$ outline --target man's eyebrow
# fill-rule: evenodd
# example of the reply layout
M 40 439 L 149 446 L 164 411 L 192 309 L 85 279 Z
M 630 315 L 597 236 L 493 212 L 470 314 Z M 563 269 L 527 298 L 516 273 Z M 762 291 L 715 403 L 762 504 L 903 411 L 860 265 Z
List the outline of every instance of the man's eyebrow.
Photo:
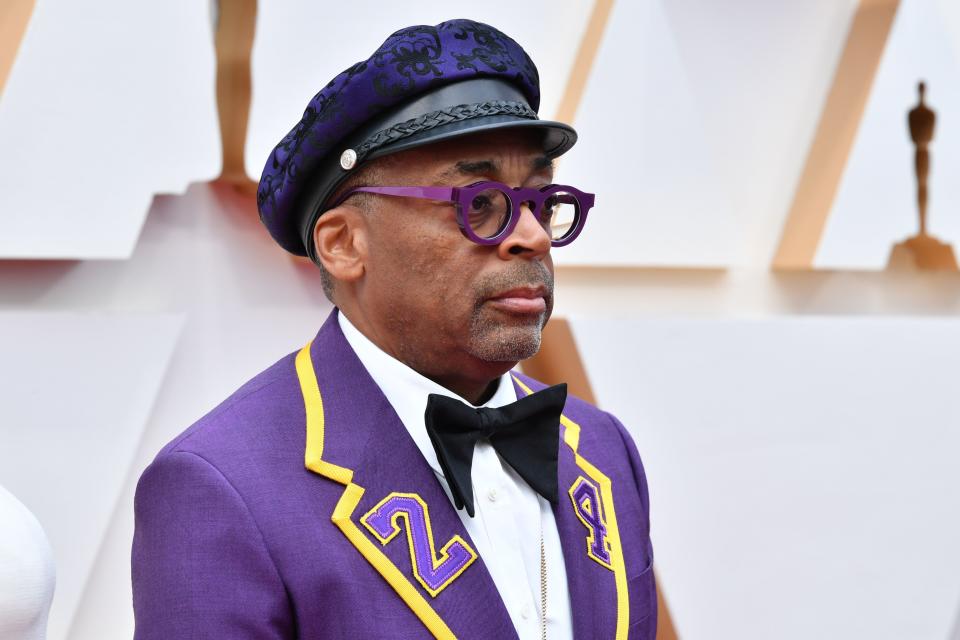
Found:
M 479 160 L 477 161 L 459 161 L 452 167 L 442 172 L 438 177 L 442 180 L 450 179 L 456 175 L 476 176 L 489 175 L 495 175 L 499 173 L 500 167 L 498 163 L 492 160 Z M 531 162 L 531 168 L 535 171 L 541 171 L 545 169 L 553 169 L 553 160 L 547 156 L 537 156 Z
M 494 162 L 490 160 L 481 160 L 479 161 L 459 161 L 455 165 L 444 170 L 436 177 L 441 181 L 447 181 L 458 176 L 493 175 L 499 170 L 499 166 Z
M 531 164 L 534 171 L 540 171 L 545 169 L 549 169 L 553 170 L 554 166 L 553 159 L 545 155 L 543 156 L 535 157 Z

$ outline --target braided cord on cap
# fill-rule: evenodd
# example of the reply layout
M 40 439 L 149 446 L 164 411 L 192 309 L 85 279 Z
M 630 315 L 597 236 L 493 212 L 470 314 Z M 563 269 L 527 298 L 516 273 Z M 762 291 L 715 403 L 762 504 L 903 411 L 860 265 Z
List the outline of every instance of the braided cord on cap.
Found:
M 508 115 L 534 120 L 538 119 L 537 113 L 523 102 L 498 100 L 472 104 L 463 104 L 436 111 L 393 125 L 370 136 L 354 149 L 356 153 L 358 162 L 363 160 L 368 154 L 380 148 L 429 130 L 448 124 L 485 116 Z

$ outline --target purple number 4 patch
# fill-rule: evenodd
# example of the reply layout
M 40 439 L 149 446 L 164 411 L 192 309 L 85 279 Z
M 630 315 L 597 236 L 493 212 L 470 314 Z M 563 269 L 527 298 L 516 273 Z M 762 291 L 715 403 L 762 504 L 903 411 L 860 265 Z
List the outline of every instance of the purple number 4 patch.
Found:
M 612 570 L 610 550 L 610 544 L 607 538 L 607 529 L 600 489 L 594 484 L 580 475 L 568 491 L 573 503 L 574 510 L 578 518 L 587 528 L 587 552 L 590 557 L 607 568 Z
M 362 517 L 361 521 L 384 546 L 401 532 L 400 519 L 405 520 L 407 536 L 414 576 L 431 596 L 435 597 L 477 559 L 477 553 L 458 535 L 454 535 L 437 553 L 427 505 L 417 494 L 392 492 Z

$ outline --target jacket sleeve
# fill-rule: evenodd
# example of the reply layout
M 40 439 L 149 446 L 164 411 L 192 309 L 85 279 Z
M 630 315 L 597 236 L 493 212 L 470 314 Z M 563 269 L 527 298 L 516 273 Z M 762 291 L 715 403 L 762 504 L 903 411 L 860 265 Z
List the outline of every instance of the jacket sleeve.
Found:
M 649 497 L 647 482 L 643 466 L 636 446 L 632 438 L 620 421 L 611 415 L 611 420 L 617 428 L 627 454 L 638 494 L 642 512 L 642 521 L 645 528 L 641 540 L 645 547 L 640 566 L 648 565 L 648 569 L 634 576 L 628 574 L 629 590 L 631 601 L 631 620 L 629 638 L 641 640 L 654 640 L 658 622 L 658 601 L 656 580 L 653 569 L 653 549 L 650 536 Z
M 646 522 L 648 526 L 646 533 L 649 538 L 649 495 L 647 482 L 643 466 L 636 446 L 630 434 L 619 420 L 611 414 L 607 414 L 616 427 L 623 442 L 630 463 Z
M 135 529 L 132 552 L 132 582 L 136 640 L 251 638 L 270 640 L 294 637 L 294 623 L 283 583 L 256 524 L 241 496 L 218 469 L 197 454 L 179 451 L 163 453 L 145 470 L 138 484 L 135 499 Z

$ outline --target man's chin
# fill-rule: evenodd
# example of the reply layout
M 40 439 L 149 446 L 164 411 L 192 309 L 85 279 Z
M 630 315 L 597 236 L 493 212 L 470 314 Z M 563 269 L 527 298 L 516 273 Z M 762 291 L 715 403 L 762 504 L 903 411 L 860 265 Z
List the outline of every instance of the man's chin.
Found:
M 485 331 L 471 332 L 470 354 L 489 363 L 514 363 L 534 356 L 539 350 L 541 342 L 541 329 L 542 319 L 534 318 L 520 326 L 502 326 Z

